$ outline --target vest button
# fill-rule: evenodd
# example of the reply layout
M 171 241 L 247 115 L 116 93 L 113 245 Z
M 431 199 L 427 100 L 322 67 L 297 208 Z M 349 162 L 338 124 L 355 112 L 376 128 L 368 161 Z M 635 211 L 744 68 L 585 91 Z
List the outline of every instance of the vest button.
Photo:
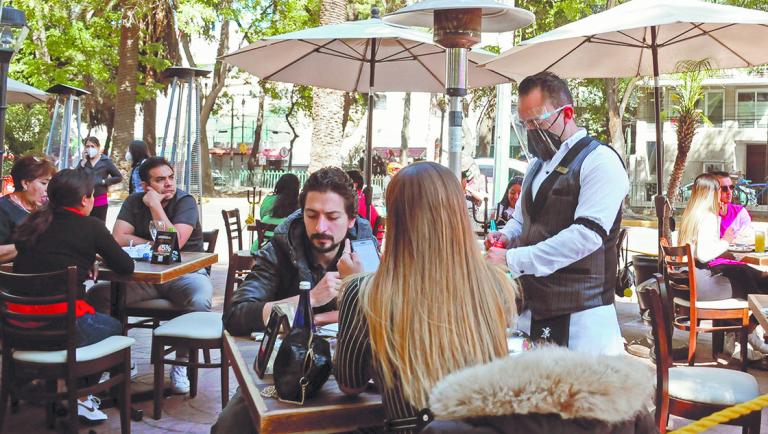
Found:
M 520 270 L 520 274 L 524 274 L 526 272 L 524 270 Z

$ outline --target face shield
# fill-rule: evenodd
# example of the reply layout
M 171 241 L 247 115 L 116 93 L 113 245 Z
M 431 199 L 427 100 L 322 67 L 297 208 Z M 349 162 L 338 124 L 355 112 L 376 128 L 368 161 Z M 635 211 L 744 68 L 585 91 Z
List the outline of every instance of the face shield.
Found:
M 534 158 L 538 158 L 547 161 L 551 159 L 560 148 L 562 141 L 560 137 L 565 129 L 565 125 L 563 125 L 563 130 L 558 134 L 549 130 L 557 121 L 566 107 L 571 107 L 569 104 L 558 108 L 550 112 L 546 112 L 527 120 L 523 120 L 517 115 L 513 115 L 513 127 L 526 157 L 529 161 Z

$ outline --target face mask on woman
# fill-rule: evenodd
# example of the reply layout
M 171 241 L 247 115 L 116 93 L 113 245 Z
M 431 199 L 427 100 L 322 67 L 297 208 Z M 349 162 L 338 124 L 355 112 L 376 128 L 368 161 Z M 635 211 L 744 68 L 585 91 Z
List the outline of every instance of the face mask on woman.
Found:
M 89 158 L 95 158 L 98 154 L 98 149 L 94 148 L 88 148 L 87 150 L 87 154 Z
M 126 154 L 125 158 L 127 162 L 132 162 L 132 155 L 130 151 L 127 151 Z

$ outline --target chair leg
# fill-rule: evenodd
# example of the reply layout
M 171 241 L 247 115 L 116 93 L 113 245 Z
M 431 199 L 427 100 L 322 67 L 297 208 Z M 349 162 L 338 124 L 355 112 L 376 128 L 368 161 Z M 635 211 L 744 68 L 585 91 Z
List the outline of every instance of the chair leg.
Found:
M 724 332 L 713 332 L 712 337 L 712 358 L 716 360 L 718 355 L 724 351 Z M 718 320 L 713 320 L 713 326 L 718 326 Z
M 55 399 L 45 404 L 46 412 L 46 424 L 47 428 L 51 430 L 55 428 L 55 413 L 56 401 Z M 57 389 L 57 380 L 46 380 L 44 386 L 46 392 L 51 393 L 55 393 Z
M 188 377 L 190 382 L 190 398 L 196 397 L 197 390 L 198 374 L 199 352 L 199 348 L 190 348 L 189 355 Z
M 739 332 L 739 340 L 741 348 L 740 347 L 741 363 L 741 371 L 746 372 L 748 363 L 749 363 L 748 358 L 748 332 L 747 328 L 742 328 Z
M 153 419 L 160 420 L 162 413 L 162 404 L 164 384 L 164 346 L 161 339 L 156 336 L 153 336 L 152 347 L 152 357 L 154 361 L 154 400 Z
M 76 378 L 69 376 L 66 381 L 69 418 L 69 425 L 68 430 L 72 433 L 77 434 L 79 430 L 78 402 L 77 395 Z
M 688 365 L 693 367 L 695 360 L 696 345 L 697 337 L 697 332 L 692 324 L 689 330 L 689 338 L 688 361 Z
M 10 373 L 11 369 L 10 362 L 9 363 L 10 357 L 4 357 L 2 365 L 2 370 L 0 376 L 0 432 L 3 432 L 3 427 L 10 394 L 10 387 L 9 383 L 12 381 Z M 4 351 L 4 353 L 10 353 L 10 351 Z
M 210 364 L 210 349 L 206 348 L 204 350 L 203 348 L 203 353 L 204 361 L 206 364 Z
M 229 375 L 228 377 L 229 370 L 228 361 L 224 353 L 223 349 L 221 349 L 221 393 L 222 409 L 227 405 L 229 397 Z
M 131 391 L 130 387 L 131 377 L 131 351 L 129 347 L 128 349 L 123 350 L 124 354 L 122 374 L 125 376 L 123 380 L 118 388 L 119 392 L 120 419 L 121 425 L 121 434 L 130 434 L 131 430 Z

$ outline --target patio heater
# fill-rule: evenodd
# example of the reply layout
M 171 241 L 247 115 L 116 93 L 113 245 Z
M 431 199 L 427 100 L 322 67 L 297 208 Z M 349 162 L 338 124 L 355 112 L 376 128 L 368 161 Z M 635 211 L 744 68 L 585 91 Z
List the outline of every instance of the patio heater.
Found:
M 208 76 L 211 71 L 203 69 L 175 66 L 163 71 L 163 76 L 171 79 L 171 91 L 168 100 L 168 109 L 159 156 L 166 158 L 175 169 L 177 187 L 198 198 L 198 206 L 201 212 L 203 191 L 202 182 L 202 169 L 200 131 L 200 98 L 199 87 L 196 82 L 198 78 Z M 169 144 L 169 138 L 172 129 L 172 136 Z
M 56 95 L 55 105 L 52 115 L 52 120 L 45 153 L 52 159 L 59 170 L 74 167 L 82 153 L 81 116 L 82 112 L 81 99 L 84 95 L 91 95 L 88 91 L 75 87 L 62 84 L 57 84 L 47 90 L 47 92 Z M 71 129 L 74 122 L 77 133 L 72 144 Z
M 7 104 L 7 85 L 10 62 L 12 57 L 20 48 L 29 30 L 26 24 L 25 12 L 9 6 L 5 6 L 0 2 L 0 119 L 0 192 L 4 191 L 2 183 L 3 175 L 3 167 L 5 152 L 5 147 L 4 143 L 5 135 L 5 124 Z
M 463 118 L 462 99 L 467 94 L 467 56 L 471 48 L 480 42 L 482 32 L 509 32 L 531 24 L 535 18 L 531 12 L 494 0 L 426 0 L 401 9 L 384 17 L 387 21 L 403 25 L 432 28 L 434 32 L 433 41 L 446 49 L 446 77 L 445 81 L 446 93 L 449 97 L 449 129 L 448 133 L 449 169 L 460 178 L 462 144 L 463 140 L 462 125 Z

